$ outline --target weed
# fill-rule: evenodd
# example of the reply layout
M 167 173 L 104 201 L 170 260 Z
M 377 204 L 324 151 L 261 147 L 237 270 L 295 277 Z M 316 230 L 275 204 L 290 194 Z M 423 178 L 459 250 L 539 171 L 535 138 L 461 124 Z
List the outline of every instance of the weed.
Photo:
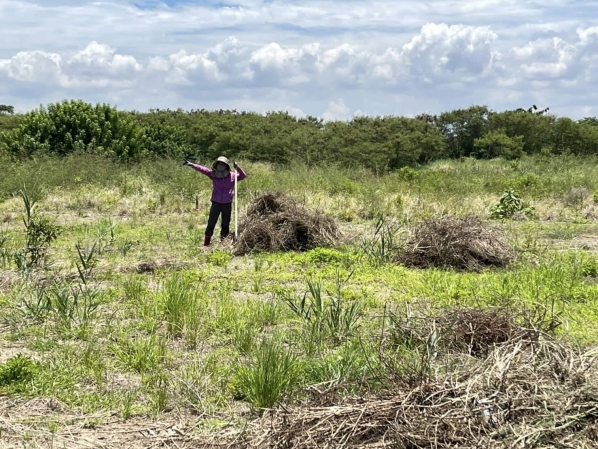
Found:
M 188 365 L 182 368 L 180 377 L 175 375 L 175 380 L 178 385 L 178 391 L 184 402 L 194 410 L 198 414 L 210 413 L 219 407 L 225 406 L 228 398 L 225 396 L 223 386 L 226 382 L 226 375 L 223 371 L 223 366 L 226 366 L 221 359 L 216 360 L 212 357 L 206 357 L 204 360 L 197 357 Z
M 97 227 L 96 236 L 97 243 L 96 248 L 96 252 L 101 256 L 109 246 L 113 245 L 116 240 L 116 233 L 117 225 L 113 223 L 111 218 L 106 219 L 102 219 L 99 223 Z
M 257 346 L 247 363 L 241 365 L 238 373 L 237 388 L 249 403 L 259 411 L 273 406 L 286 395 L 290 394 L 299 385 L 300 377 L 300 365 L 298 359 L 282 346 L 280 342 L 274 339 L 263 339 Z
M 200 323 L 195 319 L 199 311 L 199 296 L 197 291 L 197 287 L 193 285 L 189 278 L 178 272 L 176 272 L 166 279 L 161 295 L 165 318 L 167 323 L 167 330 L 169 334 L 175 337 L 180 337 L 187 328 L 189 331 L 189 325 L 193 324 L 193 329 L 198 329 Z
M 155 372 L 145 379 L 145 383 L 149 391 L 150 403 L 150 407 L 155 416 L 156 415 L 166 410 L 168 402 L 168 386 L 169 382 L 167 374 L 163 372 Z
M 376 218 L 374 234 L 372 238 L 364 237 L 361 243 L 361 248 L 371 266 L 378 267 L 382 266 L 393 261 L 400 246 L 397 241 L 397 235 L 400 229 L 399 225 L 392 221 L 387 220 L 382 214 L 378 214 Z
M 4 364 L 0 365 L 0 387 L 10 387 L 14 390 L 18 391 L 23 388 L 24 384 L 34 379 L 39 370 L 39 364 L 30 358 L 21 354 L 17 354 L 16 356 L 10 358 Z
M 365 377 L 368 370 L 367 362 L 364 358 L 363 349 L 358 341 L 348 341 L 336 351 L 328 355 L 309 364 L 309 376 L 311 381 L 317 383 L 325 383 L 328 387 L 353 381 L 356 381 Z
M 130 240 L 127 236 L 119 246 L 119 252 L 123 255 L 121 256 L 126 257 L 133 247 L 139 244 L 139 242 L 131 239 Z
M 7 245 L 9 238 L 7 234 L 3 232 L 0 232 L 0 268 L 5 269 L 9 266 L 11 259 L 11 255 Z
M 121 365 L 130 370 L 139 373 L 152 373 L 157 371 L 165 359 L 167 353 L 166 342 L 157 336 L 152 335 L 147 337 L 142 337 L 130 338 L 123 336 L 119 342 L 111 344 L 110 348 L 115 357 Z
M 591 277 L 595 278 L 598 277 L 598 259 L 588 259 L 583 261 L 581 268 L 581 272 L 582 276 L 587 277 Z
M 136 397 L 135 392 L 130 391 L 126 391 L 123 395 L 123 399 L 121 403 L 121 409 L 120 413 L 123 420 L 128 420 L 133 414 L 134 404 Z
M 92 244 L 88 241 L 83 247 L 79 241 L 75 246 L 77 251 L 79 260 L 76 264 L 77 269 L 80 277 L 83 283 L 86 283 L 87 278 L 90 277 L 93 269 L 97 264 L 97 241 Z
M 51 305 L 53 314 L 57 316 L 61 324 L 65 329 L 70 330 L 74 324 L 78 324 L 81 328 L 85 328 L 93 318 L 97 309 L 101 303 L 99 292 L 79 286 L 71 286 L 63 284 L 55 284 L 48 292 L 51 299 Z
M 216 266 L 223 267 L 227 267 L 230 262 L 232 258 L 231 254 L 220 250 L 216 250 L 208 255 L 207 260 L 210 263 Z
M 315 248 L 305 254 L 305 259 L 307 263 L 314 264 L 339 264 L 345 260 L 344 254 L 337 250 L 329 248 Z
M 347 300 L 343 296 L 342 289 L 352 276 L 353 272 L 346 278 L 342 278 L 339 270 L 337 269 L 335 290 L 331 293 L 324 293 L 322 281 L 311 279 L 307 280 L 308 291 L 299 299 L 292 296 L 285 298 L 289 307 L 301 320 L 307 324 L 311 337 L 320 338 L 328 335 L 339 341 L 351 335 L 357 327 L 361 315 L 362 305 L 358 299 Z
M 46 289 L 42 287 L 35 287 L 29 292 L 22 292 L 21 294 L 25 317 L 30 318 L 38 322 L 44 322 L 53 309 L 51 298 Z
M 147 288 L 146 284 L 141 277 L 137 276 L 133 276 L 126 279 L 123 283 L 123 292 L 126 299 L 133 302 L 140 303 L 144 300 L 147 293 Z

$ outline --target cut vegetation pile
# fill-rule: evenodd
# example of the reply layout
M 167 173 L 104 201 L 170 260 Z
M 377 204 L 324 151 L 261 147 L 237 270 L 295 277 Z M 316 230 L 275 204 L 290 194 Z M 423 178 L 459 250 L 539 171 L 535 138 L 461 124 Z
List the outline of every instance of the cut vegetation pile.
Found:
M 463 271 L 477 271 L 486 267 L 502 267 L 514 260 L 514 253 L 505 242 L 499 230 L 492 227 L 477 217 L 469 216 L 460 218 L 452 218 L 430 219 L 415 226 L 413 234 L 399 254 L 398 260 L 408 267 L 425 268 L 451 268 Z
M 239 228 L 239 234 L 235 254 L 244 255 L 254 250 L 267 251 L 306 251 L 322 246 L 330 246 L 337 242 L 340 237 L 340 233 L 337 225 L 333 218 L 317 212 L 313 212 L 296 203 L 293 199 L 279 193 L 271 193 L 257 197 L 248 208 L 247 213 Z
M 507 315 L 470 311 L 458 311 L 441 319 L 439 329 L 458 321 L 463 324 L 444 339 L 428 338 L 417 365 L 410 365 L 405 361 L 379 395 L 362 398 L 321 395 L 301 406 L 286 407 L 268 412 L 251 429 L 253 447 L 298 449 L 317 447 L 340 448 L 397 447 L 406 448 L 483 448 L 598 447 L 598 368 L 595 363 L 598 350 L 588 352 L 568 346 L 541 332 L 516 326 Z M 496 321 L 500 329 L 493 333 L 491 321 Z

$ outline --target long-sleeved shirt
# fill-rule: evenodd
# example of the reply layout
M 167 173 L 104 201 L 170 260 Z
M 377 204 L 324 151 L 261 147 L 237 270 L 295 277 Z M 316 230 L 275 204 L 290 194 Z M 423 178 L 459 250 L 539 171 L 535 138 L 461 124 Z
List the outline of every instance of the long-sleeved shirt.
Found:
M 212 175 L 212 171 L 210 168 L 196 164 L 191 164 L 192 168 L 201 173 L 207 176 L 212 180 L 213 186 L 211 201 L 218 203 L 232 203 L 233 199 L 234 191 L 235 173 L 231 172 L 228 177 L 222 178 L 217 178 Z M 238 175 L 237 181 L 241 181 L 247 177 L 246 173 L 237 165 Z

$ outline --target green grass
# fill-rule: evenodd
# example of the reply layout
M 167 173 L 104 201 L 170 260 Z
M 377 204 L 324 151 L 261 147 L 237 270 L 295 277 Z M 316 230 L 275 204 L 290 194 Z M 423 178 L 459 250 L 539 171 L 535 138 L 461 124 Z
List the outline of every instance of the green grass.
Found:
M 578 202 L 579 192 L 598 190 L 598 170 L 593 158 L 523 158 L 517 165 L 504 161 L 441 161 L 418 169 L 418 177 L 406 171 L 379 176 L 363 171 L 299 166 L 276 168 L 260 164 L 244 164 L 251 177 L 239 185 L 241 211 L 255 194 L 271 189 L 283 190 L 309 207 L 328 212 L 337 218 L 347 239 L 336 248 L 320 248 L 304 253 L 255 254 L 236 258 L 216 239 L 213 249 L 201 250 L 209 203 L 209 184 L 206 178 L 171 161 L 146 162 L 135 166 L 118 165 L 102 158 L 72 156 L 62 161 L 44 159 L 9 165 L 0 181 L 0 392 L 18 400 L 55 397 L 69 411 L 97 416 L 119 416 L 123 419 L 164 416 L 172 409 L 202 417 L 197 427 L 213 433 L 227 425 L 240 429 L 262 409 L 306 398 L 309 385 L 324 389 L 334 386 L 339 393 L 366 394 L 379 388 L 389 371 L 425 376 L 433 338 L 411 339 L 398 324 L 414 318 L 420 309 L 431 315 L 459 307 L 496 307 L 513 311 L 521 318 L 581 345 L 598 345 L 598 213 L 590 193 Z M 534 219 L 498 221 L 520 259 L 508 268 L 469 274 L 437 269 L 416 270 L 389 263 L 388 250 L 400 242 L 388 239 L 396 232 L 407 232 L 416 221 L 430 217 L 476 214 L 487 217 L 505 189 L 514 187 L 536 211 Z M 20 271 L 13 255 L 26 245 L 23 200 L 16 195 L 23 184 L 42 193 L 35 207 L 58 224 L 62 233 L 47 247 L 47 265 Z M 390 311 L 398 317 L 393 329 L 388 320 Z M 381 340 L 384 329 L 393 343 Z M 65 425 L 58 413 L 53 422 Z

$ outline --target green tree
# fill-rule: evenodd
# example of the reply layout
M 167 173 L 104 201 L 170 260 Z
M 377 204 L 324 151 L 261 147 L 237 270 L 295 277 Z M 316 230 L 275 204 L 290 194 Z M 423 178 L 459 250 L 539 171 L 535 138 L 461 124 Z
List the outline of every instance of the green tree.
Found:
M 473 106 L 466 109 L 460 109 L 443 113 L 433 122 L 439 129 L 446 140 L 449 157 L 466 157 L 471 155 L 475 152 L 474 143 L 477 139 L 481 138 L 487 131 L 490 110 L 485 106 Z
M 0 105 L 0 114 L 3 115 L 14 115 L 14 106 L 8 105 Z
M 579 124 L 595 127 L 598 127 L 598 118 L 594 117 L 586 117 L 578 121 Z
M 6 143 L 10 152 L 21 157 L 28 157 L 39 152 L 63 155 L 76 152 L 105 154 L 127 160 L 139 158 L 145 154 L 146 136 L 143 128 L 130 114 L 118 112 L 115 108 L 105 104 L 92 105 L 81 101 L 65 101 L 61 103 L 49 104 L 47 108 L 42 107 L 23 116 L 17 129 L 2 134 L 2 138 Z
M 523 153 L 523 136 L 510 137 L 506 135 L 505 131 L 501 129 L 499 130 L 491 131 L 489 132 L 481 138 L 477 139 L 474 144 L 475 152 L 475 156 L 482 158 L 493 158 L 502 157 L 506 159 L 513 159 L 521 157 Z

